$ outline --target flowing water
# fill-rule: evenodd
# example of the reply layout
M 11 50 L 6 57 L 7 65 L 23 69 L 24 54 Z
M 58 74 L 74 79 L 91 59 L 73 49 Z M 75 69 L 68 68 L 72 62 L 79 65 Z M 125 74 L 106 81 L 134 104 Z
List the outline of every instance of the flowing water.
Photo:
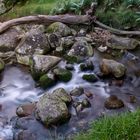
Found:
M 46 140 L 51 138 L 54 139 L 64 139 L 64 136 L 69 136 L 69 134 L 75 133 L 83 129 L 87 128 L 90 121 L 100 117 L 104 114 L 110 114 L 118 112 L 123 112 L 127 110 L 133 111 L 140 106 L 140 72 L 139 74 L 140 68 L 140 62 L 138 59 L 136 63 L 131 62 L 133 56 L 130 56 L 130 54 L 126 54 L 120 61 L 126 65 L 128 69 L 127 74 L 127 78 L 125 78 L 123 86 L 110 85 L 111 78 L 103 79 L 105 80 L 99 79 L 98 82 L 93 83 L 89 83 L 82 80 L 82 75 L 86 73 L 97 73 L 99 70 L 99 63 L 102 58 L 99 53 L 95 53 L 94 57 L 89 59 L 94 62 L 95 68 L 94 72 L 90 71 L 84 72 L 79 71 L 79 65 L 77 64 L 74 65 L 73 76 L 72 80 L 67 83 L 59 83 L 55 86 L 46 91 L 51 92 L 57 88 L 62 87 L 69 92 L 76 87 L 83 87 L 86 92 L 90 92 L 93 94 L 93 98 L 90 98 L 91 107 L 84 110 L 77 114 L 77 112 L 71 107 L 69 108 L 72 115 L 70 120 L 66 123 L 59 126 L 55 126 L 49 129 L 44 128 L 44 126 L 33 118 L 29 117 L 21 118 L 18 122 L 21 127 L 25 130 L 28 130 L 36 134 L 37 140 Z M 7 66 L 2 74 L 0 85 L 0 103 L 2 106 L 0 113 L 0 140 L 13 140 L 13 134 L 16 130 L 12 127 L 17 118 L 12 116 L 16 116 L 16 107 L 24 103 L 28 103 L 30 102 L 37 101 L 44 91 L 42 88 L 37 87 L 29 72 L 25 70 L 21 67 L 15 66 Z M 124 101 L 125 107 L 121 109 L 113 110 L 109 110 L 105 109 L 104 104 L 105 99 L 111 95 L 111 94 L 116 95 Z M 130 95 L 136 96 L 137 102 L 133 104 L 129 103 L 129 99 Z M 64 68 L 65 62 L 61 62 L 59 65 Z M 12 120 L 10 124 L 11 117 Z M 83 98 L 82 96 L 79 98 Z

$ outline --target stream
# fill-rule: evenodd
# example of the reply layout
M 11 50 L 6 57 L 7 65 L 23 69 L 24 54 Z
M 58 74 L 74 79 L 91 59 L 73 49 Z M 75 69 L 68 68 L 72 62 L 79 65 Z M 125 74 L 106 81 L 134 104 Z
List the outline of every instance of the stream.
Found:
M 47 92 L 51 92 L 55 89 L 61 87 L 65 89 L 68 93 L 76 87 L 83 87 L 86 92 L 91 92 L 93 95 L 93 97 L 89 99 L 91 106 L 90 108 L 87 108 L 77 114 L 77 113 L 71 106 L 69 109 L 72 115 L 70 119 L 67 123 L 47 129 L 40 123 L 38 121 L 31 117 L 18 118 L 13 116 L 16 116 L 16 108 L 20 105 L 24 103 L 28 103 L 30 102 L 37 101 L 44 91 L 44 90 L 39 87 L 37 87 L 35 82 L 32 78 L 28 71 L 21 66 L 13 66 L 11 65 L 6 67 L 2 74 L 2 78 L 0 82 L 0 103 L 1 107 L 0 114 L 0 140 L 13 140 L 13 136 L 15 140 L 16 140 L 16 135 L 19 129 L 14 126 L 20 125 L 24 130 L 35 134 L 37 140 L 47 140 L 54 139 L 61 140 L 65 139 L 65 137 L 69 138 L 71 134 L 74 134 L 80 131 L 88 128 L 91 121 L 101 117 L 105 114 L 109 115 L 126 111 L 133 111 L 140 106 L 140 62 L 139 57 L 140 53 L 138 52 L 129 53 L 125 54 L 121 60 L 118 59 L 118 61 L 124 64 L 128 68 L 127 72 L 127 76 L 124 78 L 123 85 L 119 86 L 115 84 L 110 84 L 111 81 L 115 81 L 115 79 L 110 78 L 112 77 L 101 79 L 103 78 L 98 78 L 98 81 L 94 83 L 90 83 L 83 80 L 82 77 L 83 74 L 96 73 L 99 71 L 99 63 L 103 56 L 103 55 L 96 51 L 95 56 L 89 59 L 93 62 L 95 67 L 94 71 L 81 72 L 79 68 L 79 64 L 74 64 L 73 77 L 71 81 L 67 83 L 63 83 L 61 82 L 49 89 L 47 89 Z M 125 105 L 123 108 L 114 110 L 109 110 L 104 107 L 104 103 L 106 98 L 111 95 L 117 95 L 121 99 L 122 99 Z M 136 103 L 130 103 L 129 99 L 131 95 L 136 96 Z M 133 58 L 135 55 L 139 59 L 135 62 L 133 62 Z M 61 62 L 59 65 L 62 67 L 65 67 L 65 62 Z M 33 140 L 32 136 L 27 140 Z

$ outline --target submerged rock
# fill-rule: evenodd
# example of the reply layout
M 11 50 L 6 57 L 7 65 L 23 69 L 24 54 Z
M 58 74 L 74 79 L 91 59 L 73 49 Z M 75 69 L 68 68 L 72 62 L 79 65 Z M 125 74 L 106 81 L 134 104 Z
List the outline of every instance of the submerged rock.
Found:
M 17 59 L 18 62 L 25 65 L 29 65 L 29 61 L 30 57 L 34 54 L 46 54 L 49 50 L 50 52 L 50 46 L 46 35 L 41 31 L 39 30 L 41 29 L 32 29 L 32 30 L 28 32 L 22 37 L 21 41 L 15 51 L 16 51 L 16 55 Z
M 0 59 L 0 72 L 4 69 L 5 65 L 2 59 Z
M 120 63 L 113 60 L 105 59 L 103 59 L 100 65 L 101 70 L 104 75 L 108 75 L 111 74 L 115 76 L 117 78 L 119 78 L 125 75 L 125 73 L 126 69 L 124 65 Z
M 65 82 L 66 82 L 70 81 L 72 77 L 72 73 L 68 70 L 61 68 L 57 68 L 53 70 L 53 72 L 58 80 Z
M 47 29 L 46 32 L 49 33 L 56 33 L 64 37 L 64 36 L 68 36 L 72 34 L 72 32 L 70 28 L 66 25 L 60 22 L 54 22 L 56 23 L 52 23 Z
M 58 88 L 60 89 L 57 89 L 50 94 L 49 93 L 45 93 L 39 100 L 37 104 L 36 115 L 37 119 L 39 119 L 45 126 L 49 126 L 53 124 L 59 124 L 63 122 L 64 122 L 69 119 L 70 115 L 67 107 L 67 104 L 71 102 L 71 96 L 67 94 L 67 92 L 62 88 Z
M 17 108 L 16 113 L 19 117 L 23 117 L 27 116 L 32 115 L 32 114 L 35 109 L 36 104 L 34 103 L 27 103 L 29 104 L 22 105 Z
M 71 49 L 68 53 L 68 56 L 76 57 L 78 61 L 82 61 L 89 57 L 93 56 L 93 50 L 92 46 L 85 41 L 84 40 L 80 40 L 78 41 L 73 45 Z
M 43 88 L 45 89 L 50 87 L 54 85 L 56 81 L 54 75 L 52 74 L 44 74 L 44 75 L 40 77 L 39 81 L 39 85 Z
M 80 64 L 80 68 L 82 72 L 83 71 L 94 70 L 94 66 L 92 62 L 93 61 L 87 61 L 87 62 Z
M 116 109 L 124 107 L 124 105 L 123 101 L 117 98 L 117 96 L 113 95 L 112 95 L 108 98 L 107 99 L 104 104 L 107 109 Z
M 82 76 L 83 80 L 85 80 L 89 82 L 96 82 L 98 80 L 96 76 L 94 75 L 96 74 L 85 74 Z
M 21 33 L 16 29 L 14 28 L 12 28 L 8 30 L 2 34 L 0 34 L 0 52 L 14 51 L 17 46 L 19 42 L 18 36 L 19 37 Z
M 117 49 L 128 50 L 132 50 L 139 46 L 140 46 L 140 42 L 137 40 L 132 38 L 120 37 L 114 35 L 113 34 L 109 40 L 108 39 L 107 46 L 113 49 Z
M 14 139 L 17 140 L 29 140 L 27 139 L 32 140 L 37 140 L 36 135 L 31 132 L 28 130 L 23 130 L 19 132 L 17 138 Z
M 74 89 L 70 92 L 71 97 L 72 96 L 79 96 L 83 94 L 84 94 L 84 89 L 82 87 L 78 87 Z
M 61 58 L 53 56 L 45 55 L 33 55 L 33 56 L 30 61 L 31 65 L 31 70 L 34 78 L 36 79 L 41 76 L 48 72 L 48 71 L 58 64 L 61 60 Z

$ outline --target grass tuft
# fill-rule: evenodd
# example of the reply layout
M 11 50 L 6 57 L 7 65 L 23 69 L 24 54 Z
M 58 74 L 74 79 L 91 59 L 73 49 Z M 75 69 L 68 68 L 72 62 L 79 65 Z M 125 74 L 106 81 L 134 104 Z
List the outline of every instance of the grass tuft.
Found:
M 126 113 L 119 115 L 118 115 L 111 117 L 107 117 L 107 116 L 99 120 L 96 120 L 91 126 L 90 130 L 87 131 L 89 132 L 79 134 L 76 136 L 75 136 L 74 140 L 138 140 L 140 137 L 140 110 L 135 111 L 137 112 L 130 113 Z

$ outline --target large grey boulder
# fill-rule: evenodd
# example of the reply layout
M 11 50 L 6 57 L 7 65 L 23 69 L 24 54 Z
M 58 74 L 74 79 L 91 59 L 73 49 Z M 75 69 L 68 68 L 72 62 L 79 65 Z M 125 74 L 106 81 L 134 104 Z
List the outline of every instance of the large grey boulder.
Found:
M 21 32 L 14 28 L 12 28 L 10 29 L 5 32 L 1 34 L 0 35 L 0 52 L 14 51 L 17 46 L 19 42 L 18 36 L 19 37 L 21 33 Z
M 30 56 L 32 56 L 34 54 L 46 54 L 49 50 L 50 52 L 50 46 L 48 42 L 47 36 L 38 28 L 37 29 L 33 29 L 28 32 L 24 35 L 23 36 L 21 40 L 21 41 L 16 49 L 16 53 L 17 61 L 22 64 L 29 65 L 29 60 Z
M 140 46 L 140 42 L 137 40 L 132 38 L 124 37 L 119 37 L 114 35 L 113 34 L 109 40 L 108 39 L 107 46 L 113 49 L 117 49 L 128 50 L 132 50 L 136 48 L 138 46 Z
M 120 63 L 113 60 L 107 59 L 103 59 L 100 65 L 101 70 L 104 75 L 108 75 L 111 74 L 115 76 L 117 78 L 119 78 L 125 75 L 125 73 L 126 69 L 124 65 Z
M 30 58 L 30 62 L 31 70 L 33 75 L 38 77 L 39 75 L 39 77 L 43 75 L 49 71 L 51 69 L 57 65 L 61 60 L 61 58 L 55 56 L 45 55 L 35 55 L 37 54 L 33 55 L 31 59 Z
M 59 124 L 66 121 L 70 116 L 68 109 L 67 104 L 71 102 L 71 96 L 67 94 L 67 92 L 62 88 L 58 88 L 60 89 L 57 89 L 50 94 L 49 93 L 45 93 L 39 100 L 37 104 L 36 114 L 36 118 L 40 120 L 44 125 L 48 127 L 49 126 L 53 124 Z

